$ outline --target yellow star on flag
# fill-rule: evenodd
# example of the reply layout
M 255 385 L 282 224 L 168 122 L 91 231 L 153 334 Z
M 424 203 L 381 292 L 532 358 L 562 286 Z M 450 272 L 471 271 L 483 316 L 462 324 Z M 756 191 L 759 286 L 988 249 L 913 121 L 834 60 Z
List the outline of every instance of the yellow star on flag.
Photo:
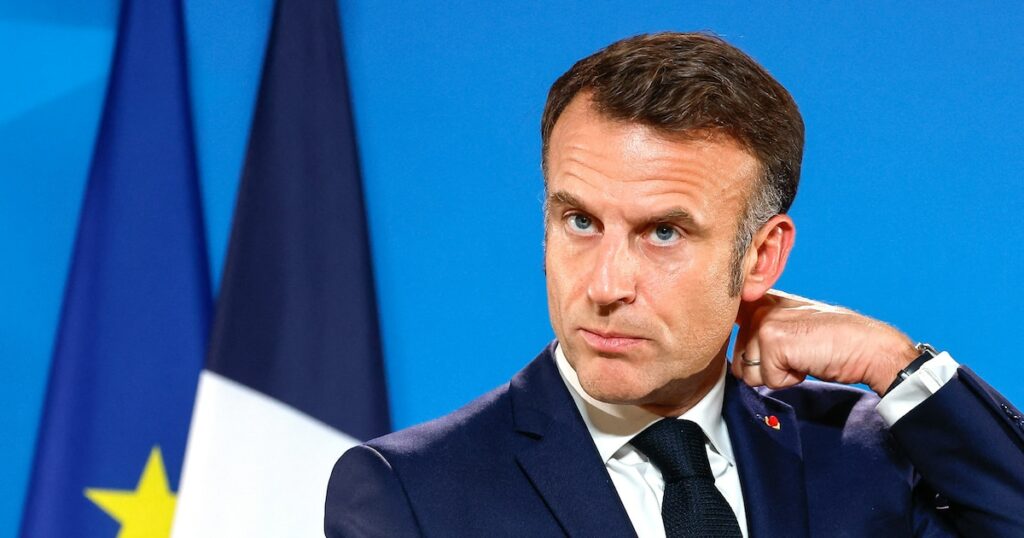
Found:
M 122 525 L 116 538 L 153 538 L 169 536 L 176 502 L 174 493 L 170 490 L 161 452 L 158 446 L 153 446 L 135 490 L 115 490 L 90 488 L 85 490 L 85 496 Z

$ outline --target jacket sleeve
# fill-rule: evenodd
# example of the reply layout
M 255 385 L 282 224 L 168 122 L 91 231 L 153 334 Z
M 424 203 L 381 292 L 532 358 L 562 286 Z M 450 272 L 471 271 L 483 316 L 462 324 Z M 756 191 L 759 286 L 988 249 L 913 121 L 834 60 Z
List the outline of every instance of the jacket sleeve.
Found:
M 927 485 L 949 503 L 945 514 L 962 536 L 1019 536 L 1024 530 L 1024 422 L 1019 411 L 969 369 L 961 366 L 956 376 L 893 425 L 890 430 Z
M 327 538 L 398 537 L 412 537 L 421 535 L 403 486 L 385 457 L 371 447 L 361 445 L 348 450 L 335 465 L 328 485 L 325 509 L 325 534 Z

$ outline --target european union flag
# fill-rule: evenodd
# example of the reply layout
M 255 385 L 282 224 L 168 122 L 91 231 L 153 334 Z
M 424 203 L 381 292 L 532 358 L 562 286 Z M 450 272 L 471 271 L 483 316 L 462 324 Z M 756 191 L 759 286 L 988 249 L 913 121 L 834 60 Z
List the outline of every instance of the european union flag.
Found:
M 64 298 L 21 533 L 22 537 L 168 536 L 195 390 L 207 339 L 211 297 L 193 147 L 185 67 L 181 7 L 178 2 L 131 2 L 122 2 L 116 48 Z

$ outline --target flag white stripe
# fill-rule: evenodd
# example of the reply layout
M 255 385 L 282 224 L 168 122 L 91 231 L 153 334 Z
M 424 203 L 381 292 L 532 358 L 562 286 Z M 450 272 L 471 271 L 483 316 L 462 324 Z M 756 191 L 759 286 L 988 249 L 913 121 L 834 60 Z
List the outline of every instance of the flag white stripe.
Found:
M 201 374 L 182 475 L 172 536 L 176 538 L 211 537 L 322 537 L 325 493 L 330 473 L 337 457 L 359 442 L 266 395 L 205 369 Z

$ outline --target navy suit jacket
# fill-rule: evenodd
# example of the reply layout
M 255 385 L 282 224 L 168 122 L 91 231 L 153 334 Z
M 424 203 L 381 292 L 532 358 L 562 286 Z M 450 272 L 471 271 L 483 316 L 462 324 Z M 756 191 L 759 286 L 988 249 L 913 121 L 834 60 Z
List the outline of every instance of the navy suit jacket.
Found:
M 875 410 L 877 396 L 854 388 L 811 381 L 783 390 L 752 389 L 727 374 L 723 413 L 735 451 L 750 537 L 778 537 L 1024 536 L 1024 421 L 1010 404 L 965 367 L 956 377 L 888 430 Z M 327 492 L 325 527 L 327 537 L 396 536 L 636 536 L 634 530 L 587 429 L 555 366 L 552 344 L 508 383 L 445 417 L 367 442 L 346 452 L 336 463 Z M 769 428 L 763 417 L 775 415 L 780 429 Z

